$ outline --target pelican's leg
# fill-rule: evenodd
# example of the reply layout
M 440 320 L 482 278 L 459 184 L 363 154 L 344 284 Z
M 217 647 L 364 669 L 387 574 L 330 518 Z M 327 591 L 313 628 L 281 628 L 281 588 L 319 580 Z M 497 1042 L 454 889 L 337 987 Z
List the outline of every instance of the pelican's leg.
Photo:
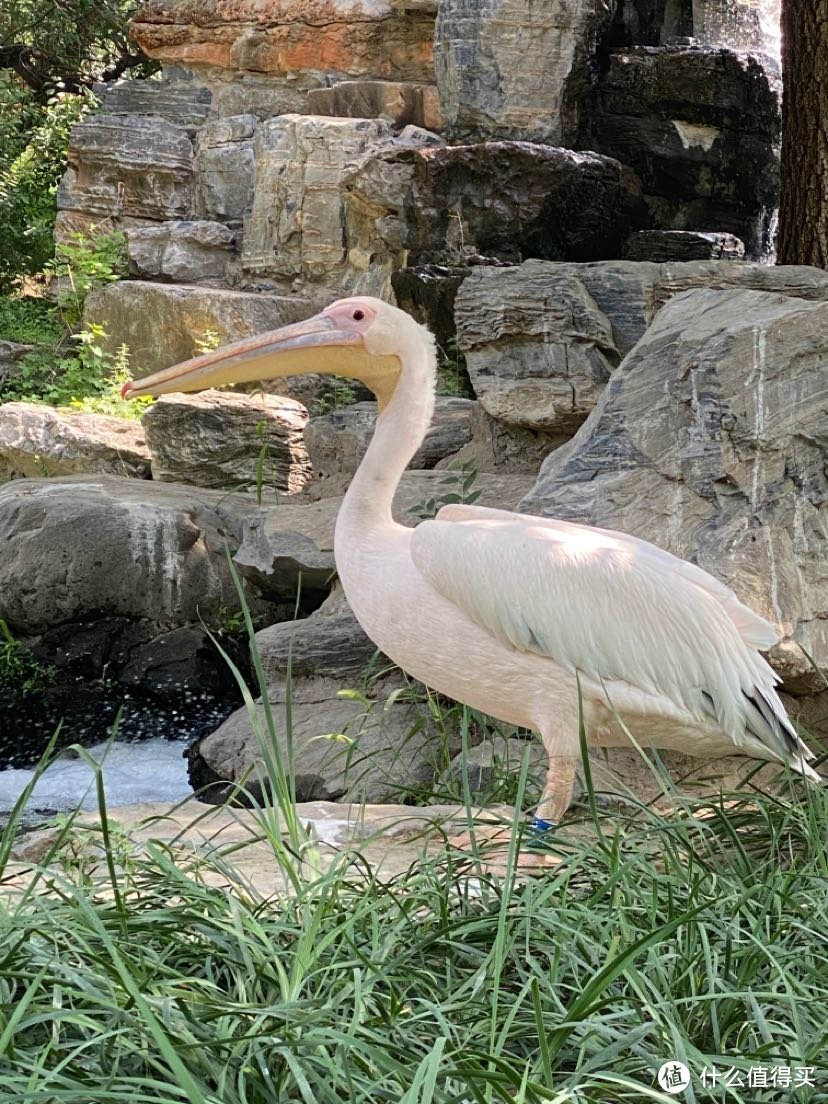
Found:
M 550 755 L 544 790 L 532 822 L 532 828 L 542 832 L 555 828 L 571 804 L 575 785 L 577 768 L 580 764 L 580 757 Z

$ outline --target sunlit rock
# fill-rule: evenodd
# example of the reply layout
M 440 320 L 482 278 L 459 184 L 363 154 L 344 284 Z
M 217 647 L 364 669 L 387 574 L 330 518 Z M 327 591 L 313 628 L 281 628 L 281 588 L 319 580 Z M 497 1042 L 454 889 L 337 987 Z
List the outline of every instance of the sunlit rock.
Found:
M 302 434 L 308 419 L 307 408 L 292 399 L 267 394 L 247 395 L 210 390 L 195 394 L 175 394 L 161 397 L 146 410 L 142 420 L 152 464 L 153 479 L 204 487 L 251 490 L 258 487 L 290 494 L 301 490 L 311 477 L 311 467 Z
M 0 405 L 0 482 L 8 479 L 93 473 L 149 478 L 149 451 L 139 422 L 87 412 L 60 410 L 40 403 L 10 402 Z
M 823 612 L 828 608 L 826 442 L 828 438 L 828 304 L 761 292 L 707 289 L 685 292 L 669 302 L 613 375 L 597 406 L 573 439 L 546 459 L 535 488 L 522 501 L 521 510 L 579 521 L 632 533 L 699 565 L 733 587 L 740 599 L 778 626 L 783 640 L 770 655 L 790 690 L 805 691 L 823 688 L 802 649 L 824 666 L 828 661 L 828 632 Z

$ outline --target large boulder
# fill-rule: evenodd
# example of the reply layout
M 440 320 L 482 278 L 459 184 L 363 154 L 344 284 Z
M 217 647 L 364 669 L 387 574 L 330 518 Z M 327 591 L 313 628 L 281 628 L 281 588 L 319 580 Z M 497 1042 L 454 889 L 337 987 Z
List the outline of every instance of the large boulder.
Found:
M 572 267 L 550 280 L 551 265 L 531 261 L 519 267 L 499 269 L 478 267 L 458 290 L 455 306 L 458 341 L 474 391 L 484 409 L 495 419 L 525 428 L 571 435 L 590 413 L 619 359 L 610 319 L 602 312 Z
M 343 197 L 338 184 L 345 166 L 374 145 L 392 140 L 390 123 L 374 119 L 345 119 L 287 114 L 261 123 L 257 128 L 255 146 L 255 176 L 252 207 L 245 222 L 242 261 L 246 273 L 272 275 L 289 281 L 299 277 L 308 280 L 335 279 L 347 259 L 348 246 L 343 233 L 344 216 Z
M 135 421 L 95 414 L 58 410 L 46 405 L 21 402 L 11 402 L 0 405 L 0 482 L 20 477 L 65 476 L 85 472 L 150 478 L 150 455 L 141 426 Z
M 540 7 L 527 0 L 444 0 L 439 6 L 435 32 L 435 66 L 442 110 L 451 136 L 478 136 L 570 144 L 578 130 L 581 101 L 590 84 L 594 44 L 613 15 L 616 4 L 597 0 L 551 0 Z
M 195 176 L 195 207 L 200 218 L 239 225 L 252 201 L 255 169 L 254 139 L 258 118 L 250 112 L 211 120 L 201 127 L 197 136 L 194 170 Z
M 629 233 L 647 224 L 639 185 L 633 173 L 613 158 L 524 142 L 495 141 L 463 146 L 431 146 L 397 142 L 367 152 L 340 181 L 347 198 L 347 239 L 371 265 L 385 264 L 391 269 L 425 263 L 456 264 L 482 256 L 517 262 L 532 257 L 580 262 L 618 256 Z
M 133 280 L 108 284 L 87 296 L 84 309 L 84 323 L 102 325 L 108 334 L 107 346 L 113 351 L 122 343 L 128 345 L 133 373 L 140 377 L 197 355 L 202 340 L 225 344 L 277 328 L 311 315 L 321 304 L 303 297 L 241 292 L 195 285 L 162 284 Z M 281 393 L 290 394 L 290 384 L 284 389 Z
M 828 275 L 822 270 L 804 266 L 770 267 L 753 263 L 701 261 L 660 264 L 647 262 L 611 261 L 588 264 L 552 263 L 532 260 L 516 267 L 478 266 L 472 269 L 454 295 L 457 344 L 482 407 L 498 423 L 546 434 L 549 448 L 574 433 L 594 407 L 615 365 L 639 341 L 660 310 L 674 296 L 691 288 L 749 288 L 813 300 L 828 300 Z
M 193 208 L 193 135 L 183 126 L 156 115 L 113 115 L 100 112 L 72 128 L 67 156 L 68 167 L 58 190 L 58 235 L 64 236 L 91 223 L 118 218 L 161 221 L 192 218 Z
M 520 502 L 523 510 L 629 532 L 696 563 L 731 586 L 746 603 L 781 628 L 782 641 L 770 655 L 790 690 L 823 689 L 802 649 L 824 666 L 828 661 L 828 574 L 823 553 L 828 533 L 826 462 L 828 431 L 828 304 L 763 292 L 707 289 L 682 293 L 670 301 L 612 377 L 597 406 L 575 437 L 546 460 L 534 489 Z
M 289 494 L 300 491 L 311 478 L 311 468 L 302 434 L 308 419 L 307 408 L 292 399 L 262 394 L 254 396 L 210 390 L 193 395 L 175 394 L 161 397 L 147 409 L 141 420 L 152 461 L 153 479 L 205 487 L 249 490 L 262 487 Z
M 303 620 L 276 625 L 257 634 L 275 731 L 269 732 L 261 700 L 256 704 L 255 721 L 249 709 L 238 710 L 213 733 L 203 739 L 190 751 L 190 779 L 195 788 L 208 784 L 207 799 L 222 800 L 232 784 L 249 775 L 255 786 L 256 774 L 250 771 L 266 755 L 256 731 L 257 727 L 276 740 L 284 763 L 291 762 L 297 800 L 385 801 L 411 794 L 418 785 L 432 783 L 446 754 L 445 743 L 428 711 L 421 686 L 408 687 L 406 677 L 376 650 L 351 613 L 339 589 L 317 611 Z M 459 737 L 449 738 L 450 754 L 459 750 Z
M 4 550 L 0 570 L 0 616 L 20 635 L 49 634 L 53 628 L 98 619 L 119 619 L 126 625 L 144 624 L 149 636 L 201 621 L 216 625 L 240 606 L 226 556 L 239 544 L 245 519 L 261 510 L 254 495 L 232 494 L 114 476 L 86 475 L 72 478 L 15 480 L 0 487 L 0 543 Z M 268 611 L 252 592 L 250 596 L 258 615 Z

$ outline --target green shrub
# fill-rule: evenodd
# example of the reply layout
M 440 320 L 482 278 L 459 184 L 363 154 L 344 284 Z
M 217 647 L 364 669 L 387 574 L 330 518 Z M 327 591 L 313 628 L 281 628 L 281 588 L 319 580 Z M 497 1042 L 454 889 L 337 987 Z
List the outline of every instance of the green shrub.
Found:
M 31 275 L 41 271 L 54 254 L 53 229 L 55 223 L 57 186 L 66 166 L 66 153 L 70 128 L 90 111 L 96 101 L 91 94 L 54 96 L 44 105 L 37 103 L 31 91 L 23 88 L 7 70 L 0 70 L 0 222 L 4 230 L 0 238 L 0 291 L 9 291 L 22 276 Z

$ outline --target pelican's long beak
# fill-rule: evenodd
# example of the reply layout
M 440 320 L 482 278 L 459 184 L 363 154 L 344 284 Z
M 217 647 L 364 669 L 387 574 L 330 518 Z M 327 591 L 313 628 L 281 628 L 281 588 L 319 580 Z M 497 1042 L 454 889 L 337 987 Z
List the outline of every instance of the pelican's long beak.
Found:
M 345 332 L 324 312 L 304 321 L 237 342 L 155 373 L 142 379 L 126 383 L 122 390 L 122 397 L 157 396 L 173 392 L 196 391 L 228 384 L 236 384 L 304 373 L 322 373 L 342 375 L 364 380 L 370 386 L 379 366 L 364 348 L 362 334 Z

